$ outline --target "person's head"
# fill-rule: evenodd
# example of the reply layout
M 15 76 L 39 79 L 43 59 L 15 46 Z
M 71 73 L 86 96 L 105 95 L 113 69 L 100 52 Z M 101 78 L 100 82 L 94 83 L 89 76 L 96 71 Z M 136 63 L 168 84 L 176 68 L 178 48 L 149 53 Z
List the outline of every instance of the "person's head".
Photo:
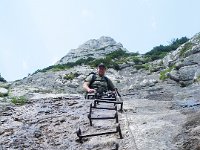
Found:
M 99 76 L 104 76 L 106 71 L 106 66 L 102 63 L 101 62 L 98 66 L 97 71 Z

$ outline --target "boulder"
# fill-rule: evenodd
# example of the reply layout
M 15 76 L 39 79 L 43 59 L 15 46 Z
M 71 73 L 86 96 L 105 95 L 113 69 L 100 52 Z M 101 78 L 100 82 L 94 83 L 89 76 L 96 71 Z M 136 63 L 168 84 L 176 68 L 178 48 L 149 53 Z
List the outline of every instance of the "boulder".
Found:
M 73 88 L 77 88 L 79 85 L 79 83 L 75 81 L 71 82 L 68 82 L 67 85 L 68 87 Z
M 188 66 L 196 65 L 200 64 L 200 53 L 196 54 L 191 55 L 184 59 L 180 59 L 175 65 L 175 66 L 178 71 L 181 67 Z
M 185 57 L 189 57 L 188 56 L 193 54 L 200 53 L 200 45 L 196 45 L 191 48 L 193 49 L 191 49 L 186 52 L 185 53 Z
M 7 96 L 8 94 L 8 90 L 4 88 L 1 88 L 0 86 L 0 96 Z
M 176 62 L 179 58 L 179 51 L 181 47 L 178 48 L 178 49 L 170 53 L 166 56 L 163 58 L 163 64 L 165 67 L 169 67 L 175 64 Z
M 145 79 L 139 84 L 143 87 L 151 87 L 155 85 L 158 81 L 154 79 Z
M 136 63 L 133 62 L 131 63 L 124 63 L 119 65 L 119 68 L 122 69 L 132 66 Z
M 179 74 L 177 70 L 172 70 L 171 72 L 167 73 L 167 75 L 170 79 L 175 81 L 178 82 L 180 81 L 179 76 Z
M 193 80 L 195 75 L 195 72 L 200 69 L 198 66 L 199 65 L 194 65 L 190 66 L 185 66 L 179 69 L 179 79 L 182 81 L 186 81 Z
M 186 81 L 179 81 L 179 82 L 181 86 L 181 87 L 185 87 L 191 85 L 193 82 L 193 80 L 188 80 Z

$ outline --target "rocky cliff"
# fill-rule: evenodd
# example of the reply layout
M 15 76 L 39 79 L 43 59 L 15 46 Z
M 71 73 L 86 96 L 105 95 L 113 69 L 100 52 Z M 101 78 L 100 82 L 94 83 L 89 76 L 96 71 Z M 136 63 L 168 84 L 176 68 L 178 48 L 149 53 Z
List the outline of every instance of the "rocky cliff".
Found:
M 173 68 L 171 72 L 169 72 L 168 76 L 173 80 L 180 83 L 182 86 L 186 86 L 193 83 L 198 81 L 200 77 L 200 43 L 200 33 L 198 33 L 191 39 L 187 42 L 181 46 L 175 51 L 174 51 L 166 56 L 163 60 L 163 63 L 165 67 L 171 67 Z
M 103 36 L 98 39 L 93 39 L 88 41 L 81 45 L 76 49 L 72 49 L 68 54 L 59 60 L 56 64 L 65 64 L 69 62 L 74 62 L 80 59 L 86 59 L 89 57 L 96 58 L 100 58 L 105 57 L 105 55 L 110 53 L 116 50 L 120 50 L 119 49 L 126 51 L 126 50 L 121 43 L 117 43 L 113 38 Z
M 121 67 L 118 71 L 110 67 L 107 71 L 107 75 L 114 83 L 122 95 L 122 99 L 124 103 L 124 112 L 119 114 L 119 120 L 121 124 L 124 139 L 120 140 L 116 136 L 112 136 L 90 138 L 82 144 L 76 142 L 76 131 L 79 126 L 83 129 L 85 133 L 103 132 L 109 130 L 114 126 L 113 122 L 106 122 L 98 121 L 94 123 L 94 129 L 88 125 L 88 109 L 91 102 L 84 99 L 82 84 L 86 75 L 97 69 L 87 65 L 76 66 L 61 70 L 57 68 L 50 67 L 51 69 L 35 73 L 21 80 L 13 82 L 11 85 L 5 83 L 0 85 L 9 91 L 8 96 L 0 98 L 1 125 L 0 130 L 0 149 L 84 149 L 111 149 L 115 143 L 119 143 L 119 149 L 132 150 L 137 149 L 141 150 L 172 149 L 200 149 L 200 141 L 199 137 L 200 133 L 199 119 L 200 109 L 199 67 L 200 61 L 199 57 L 200 51 L 200 34 L 196 34 L 194 37 L 174 51 L 170 53 L 162 59 L 151 62 L 133 61 L 136 59 L 142 59 L 142 56 L 128 56 L 123 59 L 115 58 L 110 62 L 118 62 Z M 121 44 L 117 44 L 112 38 L 106 37 L 102 37 L 97 40 L 90 40 L 82 45 L 77 49 L 71 51 L 57 63 L 61 65 L 70 62 L 74 62 L 82 58 L 95 57 L 93 58 L 105 57 L 105 55 L 120 49 L 127 51 Z M 105 111 L 100 111 L 101 115 L 105 115 Z M 112 115 L 111 111 L 106 115 Z

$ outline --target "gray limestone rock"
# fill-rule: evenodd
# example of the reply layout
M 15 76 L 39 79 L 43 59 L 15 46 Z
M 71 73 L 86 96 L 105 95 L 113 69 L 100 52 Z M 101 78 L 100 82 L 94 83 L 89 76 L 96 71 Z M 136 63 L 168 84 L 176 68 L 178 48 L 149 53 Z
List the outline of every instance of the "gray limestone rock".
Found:
M 132 66 L 136 65 L 135 64 L 134 62 L 127 62 L 129 63 L 124 63 L 119 65 L 119 68 L 122 69 Z
M 81 45 L 76 49 L 73 49 L 69 51 L 70 52 L 55 64 L 65 64 L 69 62 L 74 62 L 80 59 L 86 59 L 90 57 L 95 58 L 101 58 L 105 57 L 105 55 L 117 50 L 121 49 L 122 50 L 127 51 L 124 47 L 123 49 L 123 45 L 120 43 L 115 42 L 113 38 L 103 36 L 99 39 L 93 39 L 88 41 Z
M 169 67 L 176 63 L 176 62 L 179 58 L 179 51 L 181 48 L 180 46 L 178 49 L 170 53 L 166 56 L 163 58 L 163 64 L 165 67 Z
M 148 87 L 146 86 L 150 87 L 154 86 L 158 81 L 154 79 L 148 79 L 150 80 L 145 79 L 139 84 L 143 87 Z
M 182 45 L 176 50 L 170 53 L 163 59 L 163 63 L 165 67 L 175 66 L 175 69 L 177 70 L 172 70 L 168 75 L 170 79 L 180 83 L 182 87 L 183 86 L 188 86 L 188 85 L 193 83 L 193 81 L 196 81 L 199 75 L 199 73 L 198 73 L 200 69 L 199 65 L 200 63 L 200 33 L 198 33 L 186 43 Z M 189 45 L 184 53 L 184 55 L 180 56 L 181 52 L 182 53 L 183 49 L 186 44 L 190 44 Z
M 197 69 L 196 73 L 195 71 L 194 79 L 193 80 L 198 82 L 200 79 L 200 69 Z
M 195 75 L 195 73 L 198 69 L 199 68 L 198 65 L 194 65 L 190 66 L 185 66 L 179 69 L 179 76 L 180 80 L 184 81 L 193 80 Z
M 178 82 L 180 81 L 179 77 L 180 79 L 179 74 L 177 70 L 172 70 L 172 71 L 167 74 L 167 75 L 170 79 L 175 81 Z
M 175 65 L 177 69 L 180 69 L 181 67 L 188 66 L 196 65 L 197 63 L 197 65 L 200 64 L 200 53 L 196 53 L 198 54 L 194 54 L 190 55 L 187 57 L 183 59 L 180 59 Z
M 8 90 L 4 88 L 1 88 L 0 86 L 0 95 L 4 96 L 8 95 Z
M 189 56 L 193 54 L 199 53 L 200 51 L 200 45 L 196 45 L 192 47 L 193 48 L 189 50 L 185 53 L 185 57 Z

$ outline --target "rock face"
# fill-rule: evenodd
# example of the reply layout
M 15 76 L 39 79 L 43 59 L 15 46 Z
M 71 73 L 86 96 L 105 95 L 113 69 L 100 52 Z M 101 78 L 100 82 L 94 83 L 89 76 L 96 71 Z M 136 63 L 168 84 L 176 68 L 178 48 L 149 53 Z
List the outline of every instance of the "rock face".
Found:
M 126 50 L 121 43 L 118 43 L 114 41 L 115 40 L 109 37 L 107 37 L 103 36 L 99 38 L 101 39 L 94 39 L 90 40 L 85 43 L 81 45 L 76 49 L 71 49 L 69 53 L 56 63 L 57 64 L 65 64 L 69 62 L 74 62 L 80 59 L 87 59 L 88 57 L 97 58 L 101 58 L 105 56 L 105 54 L 107 54 L 120 49 L 126 51 Z
M 29 76 L 21 80 L 13 82 L 9 87 L 9 96 L 25 96 L 28 100 L 24 106 L 2 105 L 7 98 L 0 99 L 0 149 L 83 149 L 113 149 L 115 142 L 119 143 L 120 149 L 127 150 L 132 150 L 136 149 L 140 150 L 175 149 L 198 149 L 200 141 L 199 138 L 200 128 L 199 124 L 200 92 L 200 34 L 196 34 L 191 40 L 184 44 L 161 60 L 157 60 L 148 64 L 156 66 L 153 71 L 142 69 L 137 70 L 133 61 L 126 63 L 120 65 L 121 70 L 108 69 L 106 75 L 113 81 L 114 85 L 118 88 L 124 103 L 124 109 L 123 113 L 119 113 L 119 118 L 124 138 L 123 140 L 117 139 L 116 135 L 89 138 L 82 144 L 76 142 L 76 131 L 78 127 L 82 128 L 83 134 L 110 131 L 113 129 L 106 123 L 99 121 L 94 122 L 94 128 L 89 126 L 87 117 L 92 100 L 85 100 L 82 87 L 83 81 L 90 72 L 94 72 L 97 70 L 88 66 L 78 66 L 68 69 L 54 72 L 50 71 L 44 73 L 40 72 Z M 116 43 L 112 38 L 106 37 L 102 37 L 97 40 L 90 40 L 68 54 L 60 60 L 57 64 L 63 64 L 69 62 L 74 62 L 78 59 L 92 57 L 96 58 L 103 57 L 108 53 L 120 49 L 126 50 L 120 43 Z M 172 68 L 168 73 L 169 78 L 163 81 L 159 79 L 161 71 L 169 67 Z M 100 110 L 102 116 L 108 115 L 114 112 L 105 112 Z M 66 76 L 76 74 L 73 78 L 66 78 Z M 92 115 L 100 115 L 93 112 Z
M 0 88 L 0 95 L 3 95 L 1 96 L 6 95 L 8 94 L 8 90 L 4 88 Z
M 169 77 L 173 80 L 178 81 L 180 82 L 182 86 L 186 86 L 196 81 L 200 78 L 199 71 L 200 73 L 200 33 L 198 33 L 191 39 L 187 42 L 181 46 L 175 51 L 168 55 L 163 59 L 163 63 L 165 66 L 166 67 L 170 67 L 174 66 L 174 70 L 176 71 L 172 71 L 169 75 Z
M 16 82 L 11 85 L 11 87 L 10 92 L 12 96 L 21 96 L 23 95 L 30 96 L 34 93 L 73 93 L 71 94 L 83 93 L 82 86 L 82 84 L 85 77 L 86 79 L 86 75 L 95 70 L 90 68 L 86 66 L 84 67 L 83 65 L 80 69 L 80 66 L 66 70 L 57 72 L 54 72 L 38 73 L 27 77 L 22 80 Z M 78 77 L 72 80 L 68 80 L 64 78 L 66 74 L 69 74 L 73 72 L 78 74 Z

